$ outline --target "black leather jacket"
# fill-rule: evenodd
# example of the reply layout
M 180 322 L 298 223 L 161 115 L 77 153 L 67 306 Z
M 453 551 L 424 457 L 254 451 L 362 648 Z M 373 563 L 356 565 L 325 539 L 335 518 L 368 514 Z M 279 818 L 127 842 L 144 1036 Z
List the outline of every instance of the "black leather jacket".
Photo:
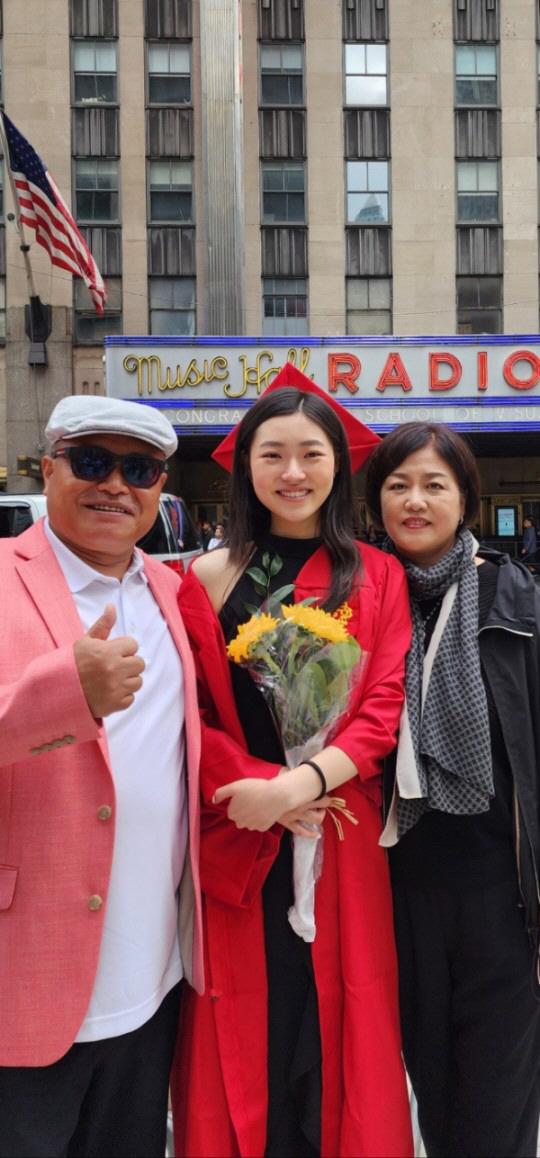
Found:
M 519 884 L 525 908 L 529 935 L 537 950 L 540 912 L 540 591 L 528 570 L 510 557 L 482 547 L 478 555 L 498 566 L 498 580 L 495 598 L 486 621 L 479 632 L 479 645 L 485 676 L 489 683 L 497 709 L 514 783 L 514 833 Z M 540 984 L 540 970 L 537 969 L 536 984 Z

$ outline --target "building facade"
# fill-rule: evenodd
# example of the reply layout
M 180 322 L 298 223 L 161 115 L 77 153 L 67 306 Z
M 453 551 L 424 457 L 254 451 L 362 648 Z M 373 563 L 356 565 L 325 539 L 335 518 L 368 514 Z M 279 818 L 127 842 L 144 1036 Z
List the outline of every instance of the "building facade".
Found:
M 17 455 L 40 455 L 44 419 L 57 397 L 69 392 L 101 392 L 104 388 L 103 339 L 106 335 L 195 338 L 202 335 L 258 336 L 262 345 L 284 340 L 299 351 L 305 338 L 521 335 L 514 345 L 533 350 L 539 327 L 539 0 L 155 0 L 25 0 L 24 5 L 4 0 L 2 19 L 2 97 L 6 112 L 42 156 L 69 204 L 109 287 L 106 314 L 99 320 L 83 284 L 49 265 L 47 255 L 32 243 L 31 255 L 41 300 L 52 306 L 52 333 L 47 343 L 48 365 L 29 365 L 24 313 L 27 285 L 7 187 L 0 236 L 0 316 L 6 331 L 0 354 L 0 457 L 11 490 L 35 485 L 17 475 Z M 540 435 L 534 421 L 473 433 L 486 500 L 513 502 L 519 514 L 540 514 Z M 181 431 L 181 451 L 172 478 L 197 513 L 223 514 L 223 478 L 208 457 L 219 436 L 210 426 Z M 495 533 L 489 505 L 484 506 L 485 532 Z M 524 388 L 531 404 L 540 391 L 536 382 Z

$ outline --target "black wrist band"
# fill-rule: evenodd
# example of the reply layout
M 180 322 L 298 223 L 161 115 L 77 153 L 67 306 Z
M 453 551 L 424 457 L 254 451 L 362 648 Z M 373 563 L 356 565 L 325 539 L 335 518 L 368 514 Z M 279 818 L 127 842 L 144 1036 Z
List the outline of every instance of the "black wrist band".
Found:
M 300 763 L 303 765 L 310 765 L 318 775 L 321 782 L 321 789 L 318 795 L 313 799 L 316 801 L 321 799 L 327 794 L 327 785 L 326 778 L 322 770 L 317 763 L 312 760 L 304 760 Z

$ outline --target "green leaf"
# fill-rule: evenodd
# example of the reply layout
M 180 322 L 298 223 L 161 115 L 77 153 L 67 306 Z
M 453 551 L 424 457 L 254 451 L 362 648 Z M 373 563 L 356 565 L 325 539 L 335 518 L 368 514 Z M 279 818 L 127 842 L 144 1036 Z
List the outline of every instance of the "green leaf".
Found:
M 263 555 L 262 560 L 262 565 L 267 572 L 271 562 L 271 558 L 270 554 L 267 550 Z
M 267 576 L 260 568 L 254 567 L 246 570 L 246 574 L 253 580 L 255 584 L 263 587 L 264 591 L 266 591 L 268 583 Z
M 276 554 L 271 560 L 268 555 L 268 564 L 263 557 L 263 563 L 269 570 L 270 577 L 272 577 L 279 573 L 283 566 L 283 562 L 279 555 Z
M 250 615 L 258 615 L 260 609 L 255 605 L 250 604 L 244 601 L 244 608 L 248 611 Z
M 356 665 L 360 659 L 361 651 L 359 646 L 356 641 L 352 637 L 346 642 L 341 642 L 333 644 L 328 654 L 325 658 L 324 662 L 333 673 L 344 672 L 350 672 Z
M 344 710 L 347 702 L 349 690 L 348 672 L 342 671 L 328 684 L 327 691 L 327 695 L 329 702 L 336 702 L 340 707 L 340 712 Z
M 276 590 L 269 598 L 268 603 L 268 607 L 276 607 L 284 598 L 294 590 L 294 584 L 288 584 Z
M 302 639 L 300 635 L 296 635 L 296 637 L 293 637 L 293 641 L 289 648 L 287 659 L 287 677 L 290 682 L 296 677 L 295 666 L 297 659 L 298 653 L 303 643 Z M 299 671 L 301 671 L 303 667 L 299 666 Z
M 306 670 L 310 674 L 314 693 L 317 698 L 321 698 L 324 697 L 326 690 L 326 682 L 323 671 L 318 663 L 314 663 L 312 662 Z
M 304 721 L 309 727 L 312 734 L 320 727 L 321 709 L 324 703 L 326 692 L 326 681 L 320 666 L 313 661 L 300 670 L 291 689 L 291 701 L 289 705 L 289 710 L 292 718 L 296 717 L 300 721 Z

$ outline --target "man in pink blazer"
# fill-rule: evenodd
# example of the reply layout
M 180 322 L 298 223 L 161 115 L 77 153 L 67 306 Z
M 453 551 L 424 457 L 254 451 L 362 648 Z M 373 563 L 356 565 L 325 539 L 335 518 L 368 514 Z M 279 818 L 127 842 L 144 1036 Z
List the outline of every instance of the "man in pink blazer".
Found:
M 200 893 L 198 875 L 200 730 L 193 663 L 176 601 L 179 578 L 134 547 L 154 522 L 170 456 L 178 445 L 171 426 L 158 410 L 139 404 L 86 396 L 64 398 L 53 411 L 46 432 L 51 448 L 42 461 L 49 516 L 17 538 L 0 543 L 0 583 L 4 608 L 0 652 L 0 1155 L 45 1158 L 72 1155 L 162 1158 L 165 1147 L 168 1078 L 176 1038 L 181 981 L 203 990 Z

